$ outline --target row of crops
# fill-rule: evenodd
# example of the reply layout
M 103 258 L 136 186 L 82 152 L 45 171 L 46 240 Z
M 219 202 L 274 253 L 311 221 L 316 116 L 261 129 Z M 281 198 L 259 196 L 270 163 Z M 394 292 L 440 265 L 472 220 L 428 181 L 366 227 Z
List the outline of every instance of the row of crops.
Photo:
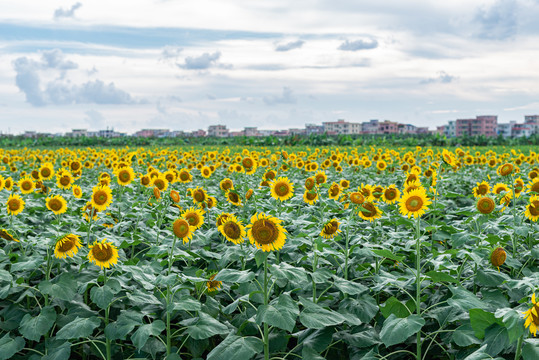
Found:
M 127 148 L 117 149 L 0 150 L 0 321 L 0 359 L 66 360 L 71 359 L 278 359 L 539 359 L 539 341 L 534 338 L 539 326 L 539 306 L 535 294 L 538 287 L 539 154 L 523 149 L 422 148 L 291 148 L 287 151 L 274 148 Z

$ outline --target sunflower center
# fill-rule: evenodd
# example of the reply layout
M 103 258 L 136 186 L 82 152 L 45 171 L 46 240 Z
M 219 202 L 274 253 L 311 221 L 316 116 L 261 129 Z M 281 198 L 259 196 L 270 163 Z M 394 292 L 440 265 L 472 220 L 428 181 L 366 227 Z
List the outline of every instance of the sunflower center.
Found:
M 278 234 L 278 230 L 275 225 L 271 221 L 265 220 L 258 220 L 253 224 L 252 229 L 252 234 L 255 241 L 263 245 L 272 243 L 277 240 Z
M 144 176 L 141 181 L 142 185 L 144 185 L 145 186 L 149 184 L 150 180 L 147 176 Z
M 49 203 L 49 207 L 54 211 L 58 211 L 62 209 L 62 203 L 60 200 L 56 199 L 51 199 Z
M 486 195 L 488 191 L 488 187 L 484 184 L 480 184 L 482 185 L 479 185 L 477 189 L 477 193 L 481 195 Z
M 350 195 L 350 200 L 355 204 L 359 204 L 363 203 L 364 199 L 362 194 L 355 192 Z
M 387 189 L 385 192 L 385 197 L 387 200 L 391 200 L 395 199 L 397 194 L 395 190 L 396 189 Z
M 285 183 L 278 183 L 275 187 L 275 192 L 276 192 L 278 196 L 286 196 L 289 192 L 289 188 L 287 184 Z
M 224 226 L 223 230 L 227 236 L 233 239 L 237 239 L 239 238 L 241 234 L 241 230 L 239 226 L 234 222 L 227 222 Z
M 130 178 L 130 174 L 126 171 L 122 172 L 121 172 L 120 176 L 123 181 L 128 181 Z
M 328 235 L 331 235 L 336 233 L 338 229 L 339 224 L 335 221 L 331 221 L 331 222 L 325 225 L 324 229 L 324 233 Z
M 91 249 L 94 258 L 99 261 L 103 261 L 102 262 L 110 260 L 113 256 L 113 252 L 111 246 L 107 244 L 97 244 Z
M 316 199 L 317 196 L 316 192 L 307 192 L 306 194 L 306 198 L 311 201 L 312 200 Z
M 412 196 L 406 201 L 405 205 L 408 211 L 414 212 L 420 210 L 423 205 L 423 200 L 418 196 Z
M 197 226 L 199 223 L 199 219 L 197 215 L 198 214 L 192 213 L 185 215 L 186 220 L 188 221 L 191 226 Z
M 16 199 L 9 200 L 8 205 L 8 206 L 11 211 L 15 211 L 19 209 L 20 207 L 20 203 L 17 199 Z
M 205 198 L 204 193 L 202 191 L 198 190 L 194 192 L 194 199 L 198 202 L 203 202 Z
M 21 188 L 26 191 L 31 190 L 32 186 L 30 182 L 26 181 L 21 183 Z
M 362 208 L 361 212 L 365 217 L 373 217 L 375 216 L 377 211 L 376 210 L 375 206 L 371 203 L 366 203 L 362 204 L 363 210 Z
M 233 203 L 237 203 L 239 200 L 239 196 L 235 193 L 229 193 L 229 197 L 228 195 L 229 200 L 233 202 Z
M 60 184 L 64 186 L 66 186 L 70 184 L 70 178 L 67 176 L 62 176 L 60 180 Z
M 107 201 L 108 197 L 107 194 L 102 190 L 100 190 L 96 192 L 94 196 L 94 200 L 97 205 L 104 205 Z
M 533 201 L 529 206 L 529 211 L 531 215 L 535 216 L 539 216 L 539 201 Z
M 51 173 L 50 169 L 46 168 L 45 168 L 41 170 L 41 175 L 45 178 L 49 177 Z
M 165 186 L 164 181 L 160 180 L 162 179 L 157 179 L 156 181 L 155 179 L 154 186 L 156 186 L 159 190 L 163 190 Z
M 330 188 L 330 195 L 333 196 L 337 196 L 339 193 L 339 188 L 336 186 L 334 186 Z
M 66 240 L 60 240 L 62 241 L 60 246 L 58 249 L 58 251 L 63 252 L 67 252 L 73 249 L 75 245 L 75 244 L 72 240 L 68 239 L 64 239 Z

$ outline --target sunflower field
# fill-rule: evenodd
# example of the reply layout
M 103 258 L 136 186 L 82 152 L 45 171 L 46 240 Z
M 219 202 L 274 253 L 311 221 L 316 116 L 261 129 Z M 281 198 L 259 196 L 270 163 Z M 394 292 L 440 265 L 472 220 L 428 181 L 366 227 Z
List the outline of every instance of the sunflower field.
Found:
M 528 148 L 388 148 L 384 147 L 278 148 L 204 147 L 127 148 L 0 149 L 0 360 L 137 359 L 281 360 L 308 359 L 539 359 L 539 299 L 535 295 L 539 285 L 539 154 Z

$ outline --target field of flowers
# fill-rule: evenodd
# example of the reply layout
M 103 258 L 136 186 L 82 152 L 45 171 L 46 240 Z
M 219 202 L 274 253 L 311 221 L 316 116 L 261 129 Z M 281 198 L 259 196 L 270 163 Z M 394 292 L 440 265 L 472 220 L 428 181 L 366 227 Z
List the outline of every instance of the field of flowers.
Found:
M 285 359 L 539 359 L 539 298 L 534 297 L 539 284 L 539 155 L 530 149 L 420 148 L 263 148 L 183 148 L 0 150 L 0 359 L 60 360 L 77 359 L 208 359 L 212 360 Z

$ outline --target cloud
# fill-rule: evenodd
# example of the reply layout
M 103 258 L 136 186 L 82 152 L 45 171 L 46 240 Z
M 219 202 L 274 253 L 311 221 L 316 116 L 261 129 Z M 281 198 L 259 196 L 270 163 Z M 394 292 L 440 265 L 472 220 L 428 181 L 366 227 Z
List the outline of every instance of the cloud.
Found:
M 197 57 L 189 56 L 185 58 L 185 64 L 178 64 L 179 67 L 187 69 L 200 70 L 208 69 L 215 64 L 221 55 L 221 51 L 217 51 L 211 54 L 209 53 L 204 53 Z
M 298 40 L 296 41 L 292 41 L 284 44 L 280 44 L 275 47 L 275 51 L 282 52 L 284 52 L 299 48 L 301 48 L 305 42 L 302 40 Z
M 92 109 L 85 112 L 86 117 L 84 119 L 91 129 L 98 129 L 103 127 L 104 125 L 105 118 L 99 111 Z
M 166 61 L 171 59 L 176 61 L 178 57 L 183 50 L 182 48 L 171 46 L 166 46 L 161 50 L 161 55 L 159 60 Z
M 457 79 L 457 77 L 448 74 L 444 71 L 440 71 L 439 73 L 438 71 L 438 76 L 433 78 L 430 78 L 420 81 L 421 84 L 439 83 L 443 83 L 445 84 L 450 83 Z
M 66 77 L 67 72 L 78 68 L 77 64 L 65 58 L 64 54 L 58 49 L 42 52 L 41 59 L 37 61 L 27 57 L 20 57 L 14 60 L 12 64 L 16 73 L 15 82 L 17 87 L 25 94 L 27 102 L 34 106 L 44 106 L 50 104 L 58 105 L 87 103 L 106 104 L 122 104 L 141 103 L 132 98 L 130 94 L 120 89 L 112 82 L 107 84 L 103 81 L 98 79 L 77 84 L 72 84 Z M 60 75 L 53 80 L 47 82 L 42 86 L 41 72 L 49 76 Z
M 475 16 L 474 22 L 480 25 L 480 27 L 476 35 L 481 38 L 487 39 L 502 40 L 512 38 L 516 35 L 518 26 L 517 21 L 517 2 L 514 0 L 500 0 L 488 8 L 483 7 L 478 10 Z
M 356 51 L 360 50 L 373 49 L 378 47 L 378 41 L 375 39 L 361 39 L 353 41 L 349 41 L 347 38 L 338 48 L 339 50 L 348 51 Z
M 293 94 L 293 90 L 289 87 L 283 87 L 283 90 L 282 95 L 278 96 L 264 96 L 263 98 L 264 104 L 272 106 L 278 104 L 295 104 L 297 101 L 296 97 Z
M 72 6 L 68 9 L 59 8 L 55 10 L 54 15 L 54 19 L 56 20 L 62 18 L 70 18 L 74 17 L 75 14 L 74 14 L 76 10 L 80 8 L 82 5 L 82 3 L 78 2 Z

